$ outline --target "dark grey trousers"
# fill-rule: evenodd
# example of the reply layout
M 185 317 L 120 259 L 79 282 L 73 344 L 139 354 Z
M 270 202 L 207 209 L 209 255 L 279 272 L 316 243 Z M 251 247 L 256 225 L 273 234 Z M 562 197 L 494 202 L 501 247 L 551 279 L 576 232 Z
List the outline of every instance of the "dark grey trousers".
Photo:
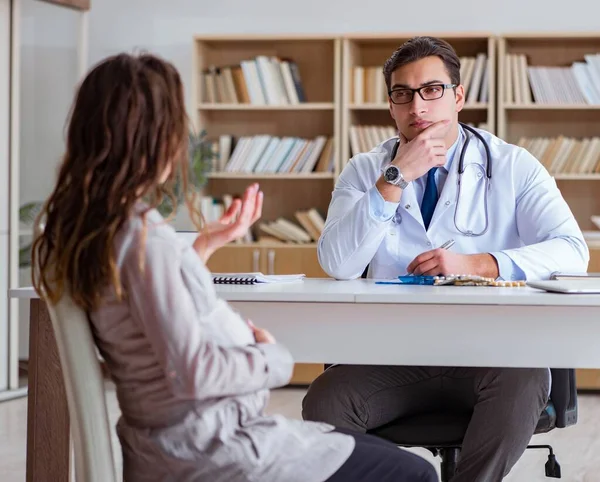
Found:
M 400 417 L 451 407 L 461 410 L 472 410 L 473 414 L 465 436 L 456 474 L 451 482 L 494 482 L 502 480 L 521 456 L 530 440 L 549 395 L 549 370 L 542 369 L 459 368 L 343 365 L 330 367 L 312 383 L 303 402 L 303 416 L 305 420 L 324 421 L 341 428 L 364 432 L 388 423 Z

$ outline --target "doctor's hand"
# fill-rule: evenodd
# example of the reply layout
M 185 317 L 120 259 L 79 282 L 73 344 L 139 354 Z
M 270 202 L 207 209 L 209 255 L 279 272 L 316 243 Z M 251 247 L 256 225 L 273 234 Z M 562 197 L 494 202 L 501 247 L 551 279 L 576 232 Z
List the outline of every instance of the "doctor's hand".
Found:
M 404 135 L 400 132 L 401 142 L 395 158 L 392 162 L 400 169 L 406 181 L 412 181 L 426 174 L 431 168 L 445 165 L 447 150 L 444 139 L 451 120 L 446 119 L 432 124 L 422 131 L 412 140 L 408 141 Z
M 222 217 L 217 222 L 209 223 L 198 233 L 198 236 L 192 246 L 205 263 L 215 251 L 224 245 L 244 235 L 248 230 L 260 217 L 262 213 L 263 197 L 263 193 L 259 189 L 258 183 L 254 183 L 247 188 L 242 199 L 235 199 Z
M 453 252 L 445 249 L 438 248 L 423 253 L 416 257 L 407 267 L 407 272 L 416 275 L 424 275 L 433 276 L 440 275 L 447 276 L 453 274 L 464 274 L 477 275 L 496 279 L 499 275 L 498 267 L 496 259 L 491 255 L 487 253 L 482 254 L 466 255 Z
M 410 141 L 400 132 L 401 141 L 396 156 L 391 162 L 398 167 L 406 181 L 412 181 L 422 176 L 434 167 L 445 165 L 447 151 L 444 140 L 444 136 L 451 120 L 441 120 L 430 125 Z M 403 191 L 398 187 L 387 183 L 382 175 L 376 183 L 377 188 L 385 200 L 391 202 L 399 202 Z

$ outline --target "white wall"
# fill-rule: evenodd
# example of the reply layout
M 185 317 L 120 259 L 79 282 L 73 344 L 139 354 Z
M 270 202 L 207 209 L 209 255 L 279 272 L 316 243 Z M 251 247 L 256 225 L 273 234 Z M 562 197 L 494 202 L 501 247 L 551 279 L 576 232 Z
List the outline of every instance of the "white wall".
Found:
M 20 203 L 45 199 L 54 185 L 56 168 L 64 151 L 64 126 L 78 78 L 77 65 L 78 13 L 36 0 L 21 0 L 21 41 L 20 152 Z M 29 312 L 28 301 L 19 301 L 19 358 L 28 358 L 28 322 Z M 20 285 L 31 285 L 29 270 L 21 270 L 20 275 Z
M 91 65 L 110 54 L 137 49 L 149 50 L 171 60 L 179 70 L 186 85 L 188 109 L 192 114 L 190 86 L 192 57 L 192 37 L 197 34 L 293 33 L 406 32 L 433 33 L 471 31 L 486 31 L 495 34 L 530 31 L 598 31 L 600 26 L 600 4 L 592 0 L 571 0 L 567 4 L 553 0 L 514 0 L 477 2 L 473 0 L 431 0 L 427 2 L 413 2 L 393 0 L 304 0 L 168 0 L 94 0 L 89 20 L 89 60 Z M 63 129 L 77 79 L 77 13 L 33 0 L 21 0 L 23 4 L 23 30 L 21 144 L 21 201 L 44 199 L 53 187 L 56 167 L 63 150 Z M 27 354 L 27 331 L 23 328 L 21 332 L 21 357 Z M 27 310 L 25 306 L 21 310 L 22 328 L 27 326 Z M 29 284 L 28 275 L 23 274 L 22 283 Z
M 64 148 L 64 125 L 77 80 L 77 26 L 78 14 L 70 10 L 35 0 L 21 0 L 21 123 L 20 127 L 21 147 L 21 170 L 20 197 L 22 202 L 40 199 L 49 193 L 54 181 L 54 172 Z

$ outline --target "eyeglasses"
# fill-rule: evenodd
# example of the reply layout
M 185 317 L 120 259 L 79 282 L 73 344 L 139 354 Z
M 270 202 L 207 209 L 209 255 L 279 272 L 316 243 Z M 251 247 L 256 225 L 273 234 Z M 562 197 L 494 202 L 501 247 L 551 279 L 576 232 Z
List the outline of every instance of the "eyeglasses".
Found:
M 395 104 L 406 104 L 412 102 L 415 92 L 417 92 L 422 99 L 426 101 L 436 100 L 442 97 L 446 89 L 455 88 L 457 84 L 432 84 L 415 89 L 403 88 L 391 90 L 388 92 L 391 102 Z

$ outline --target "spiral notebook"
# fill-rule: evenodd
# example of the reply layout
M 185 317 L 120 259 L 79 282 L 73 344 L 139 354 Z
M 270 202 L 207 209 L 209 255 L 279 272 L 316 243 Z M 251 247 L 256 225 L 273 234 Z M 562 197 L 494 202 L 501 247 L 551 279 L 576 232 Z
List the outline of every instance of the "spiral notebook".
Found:
M 268 283 L 288 283 L 301 281 L 305 278 L 305 274 L 275 275 L 265 275 L 260 272 L 251 272 L 247 273 L 212 273 L 213 284 L 239 284 L 244 285 Z

